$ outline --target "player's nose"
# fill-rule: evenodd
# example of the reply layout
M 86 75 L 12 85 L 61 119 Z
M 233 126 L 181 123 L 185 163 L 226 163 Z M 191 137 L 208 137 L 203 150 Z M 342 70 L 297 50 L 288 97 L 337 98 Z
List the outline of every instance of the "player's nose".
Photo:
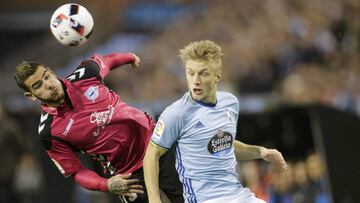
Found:
M 45 82 L 44 84 L 46 88 L 50 90 L 54 89 L 54 85 L 49 82 Z

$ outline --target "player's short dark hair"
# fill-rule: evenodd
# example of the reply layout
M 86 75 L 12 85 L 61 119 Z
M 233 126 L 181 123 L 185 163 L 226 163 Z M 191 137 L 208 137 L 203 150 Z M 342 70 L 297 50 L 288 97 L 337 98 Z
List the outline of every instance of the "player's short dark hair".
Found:
M 36 62 L 28 61 L 24 61 L 22 62 L 16 66 L 15 75 L 14 77 L 16 81 L 18 86 L 24 90 L 28 92 L 30 92 L 29 86 L 28 88 L 25 83 L 25 82 L 29 77 L 35 73 L 39 66 L 44 66 L 41 64 Z

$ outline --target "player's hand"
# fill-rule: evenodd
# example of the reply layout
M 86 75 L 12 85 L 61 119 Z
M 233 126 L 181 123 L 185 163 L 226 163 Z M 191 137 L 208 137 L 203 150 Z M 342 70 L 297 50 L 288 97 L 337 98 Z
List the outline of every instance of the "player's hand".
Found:
M 135 61 L 134 62 L 130 64 L 133 69 L 134 67 L 134 69 L 139 67 L 140 62 L 141 62 L 140 58 L 136 55 L 132 53 L 129 54 L 131 54 L 135 57 Z
M 129 179 L 131 175 L 132 174 L 119 174 L 117 175 L 112 177 L 108 180 L 108 184 L 107 184 L 109 192 L 119 195 L 124 195 L 129 197 L 133 197 L 138 195 L 136 194 L 142 194 L 145 192 L 142 190 L 143 186 L 139 184 L 136 184 L 140 181 L 137 179 Z
M 284 169 L 287 169 L 288 167 L 287 163 L 285 161 L 282 155 L 278 150 L 274 149 L 272 149 L 262 148 L 260 152 L 261 156 L 262 159 L 269 162 L 277 165 Z

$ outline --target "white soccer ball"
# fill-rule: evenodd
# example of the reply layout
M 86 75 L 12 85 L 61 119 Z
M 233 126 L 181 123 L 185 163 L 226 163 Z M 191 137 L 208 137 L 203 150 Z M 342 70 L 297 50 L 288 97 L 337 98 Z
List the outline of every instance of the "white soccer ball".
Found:
M 89 38 L 92 32 L 93 26 L 94 24 L 92 16 L 87 9 L 80 5 L 73 3 L 65 4 L 59 7 L 53 14 L 51 18 L 50 24 L 50 28 L 52 33 L 61 44 L 69 46 L 78 46 L 84 44 Z

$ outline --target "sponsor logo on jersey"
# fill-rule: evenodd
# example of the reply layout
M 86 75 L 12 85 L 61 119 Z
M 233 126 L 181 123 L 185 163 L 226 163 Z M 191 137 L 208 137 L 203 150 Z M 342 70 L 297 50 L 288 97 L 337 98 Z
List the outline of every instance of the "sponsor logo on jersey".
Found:
M 40 120 L 40 124 L 38 128 L 38 133 L 40 134 L 44 128 L 45 127 L 45 123 L 44 122 L 48 117 L 49 114 L 45 113 L 47 114 L 42 114 Z
M 203 123 L 200 121 L 198 121 L 195 125 L 194 127 L 195 129 L 204 128 L 205 127 Z
M 62 134 L 66 136 L 70 130 L 71 126 L 73 125 L 74 121 L 71 117 L 63 133 Z
M 99 93 L 98 86 L 90 86 L 85 92 L 84 94 L 87 98 L 89 100 L 93 102 L 94 102 L 99 95 Z
M 157 123 L 154 131 L 156 136 L 161 137 L 162 133 L 163 135 L 164 127 L 165 127 L 163 121 L 161 120 L 160 119 Z
M 215 156 L 221 156 L 225 155 L 230 152 L 231 147 L 232 149 L 233 141 L 233 137 L 230 132 L 219 130 L 216 135 L 211 138 L 208 144 L 208 150 L 210 153 L 211 154 Z
M 93 135 L 96 136 L 99 134 L 100 128 L 104 129 L 107 124 L 110 123 L 111 120 L 114 112 L 114 107 L 111 105 L 109 105 L 107 110 L 99 112 L 93 112 L 90 117 L 90 122 L 92 123 L 96 123 L 98 127 L 97 130 L 98 131 L 93 132 Z

